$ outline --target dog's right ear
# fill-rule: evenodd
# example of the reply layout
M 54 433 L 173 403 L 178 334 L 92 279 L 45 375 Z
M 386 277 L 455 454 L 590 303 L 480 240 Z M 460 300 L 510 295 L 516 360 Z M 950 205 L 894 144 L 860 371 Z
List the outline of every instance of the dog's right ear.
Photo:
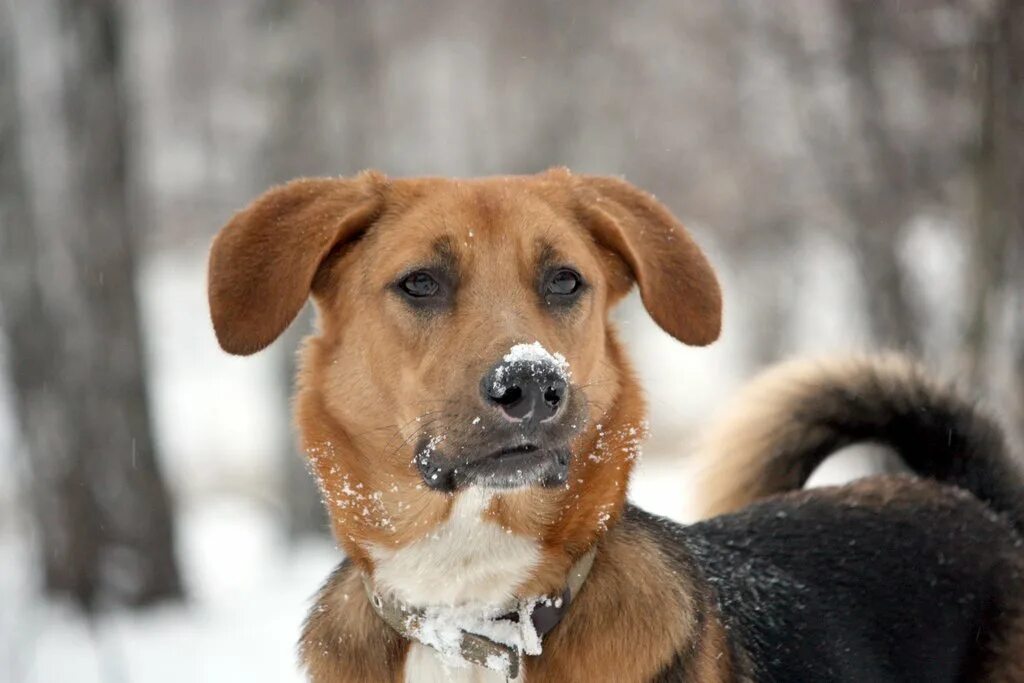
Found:
M 269 190 L 235 215 L 216 237 L 211 248 L 208 273 L 208 296 L 214 330 L 222 348 L 231 354 L 248 355 L 265 348 L 285 330 L 305 304 L 320 266 L 334 248 L 357 237 L 368 228 L 379 215 L 383 207 L 385 178 L 375 172 L 365 172 L 353 178 L 317 178 L 299 179 Z
M 665 205 L 630 183 L 617 178 L 586 175 L 573 175 L 563 169 L 553 169 L 549 174 L 572 187 L 581 219 L 591 230 L 596 240 L 620 256 L 630 270 L 639 287 L 642 301 L 652 318 L 663 330 L 684 343 L 697 346 L 709 345 L 720 336 L 722 316 L 722 299 L 720 286 L 714 270 L 701 249 Z

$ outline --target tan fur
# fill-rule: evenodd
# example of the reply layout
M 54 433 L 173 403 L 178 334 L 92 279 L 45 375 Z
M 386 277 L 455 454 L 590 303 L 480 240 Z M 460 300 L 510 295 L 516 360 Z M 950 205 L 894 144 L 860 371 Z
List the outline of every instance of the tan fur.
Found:
M 986 683 L 1024 683 L 1024 559 L 1020 559 L 1013 570 L 1016 575 L 1014 584 L 1018 590 L 1017 598 L 1013 604 L 1004 608 L 999 620 L 996 638 L 992 646 L 987 669 L 982 680 Z
M 705 621 L 701 630 L 696 634 L 698 639 L 691 646 L 692 651 L 691 662 L 688 673 L 691 680 L 697 683 L 748 683 L 752 679 L 745 673 L 751 669 L 742 652 L 731 646 L 726 628 L 721 620 L 711 610 L 708 605 L 709 616 Z
M 220 344 L 230 353 L 251 354 L 273 341 L 291 321 L 311 293 L 319 312 L 319 330 L 302 348 L 295 416 L 312 470 L 320 484 L 335 537 L 363 573 L 374 574 L 370 547 L 402 548 L 427 535 L 450 516 L 454 497 L 428 490 L 411 461 L 419 438 L 441 434 L 449 444 L 468 439 L 481 409 L 477 386 L 485 371 L 515 343 L 536 341 L 566 357 L 572 369 L 572 388 L 586 397 L 587 413 L 572 444 L 573 456 L 567 488 L 533 488 L 497 493 L 485 514 L 510 532 L 539 542 L 542 560 L 517 588 L 517 595 L 535 595 L 561 589 L 570 565 L 616 523 L 623 509 L 627 483 L 645 423 L 641 391 L 607 316 L 635 281 L 654 321 L 683 342 L 702 346 L 717 339 L 721 324 L 721 294 L 713 269 L 679 222 L 654 198 L 620 179 L 576 175 L 558 169 L 539 175 L 460 180 L 434 178 L 392 179 L 370 172 L 348 179 L 301 179 L 270 190 L 233 218 L 213 243 L 209 271 L 210 309 Z M 394 283 L 405 271 L 442 257 L 454 263 L 459 283 L 457 307 L 427 321 L 394 295 Z M 315 614 L 303 643 L 303 658 L 315 680 L 346 680 L 341 662 L 356 651 L 327 642 L 333 637 L 365 644 L 382 631 L 368 627 L 345 632 L 336 614 L 345 605 L 323 602 L 330 617 Z M 567 316 L 553 316 L 537 298 L 537 266 L 545 250 L 577 268 L 590 287 L 582 303 Z M 686 635 L 649 623 L 644 626 L 657 637 L 648 654 Z M 657 664 L 639 655 L 626 659 L 647 671 Z M 350 606 L 346 619 L 366 619 L 365 606 Z M 675 585 L 672 576 L 653 570 L 648 579 Z M 388 659 L 400 651 L 393 634 L 386 639 Z M 375 676 L 374 664 L 360 664 L 358 676 Z M 601 601 L 621 605 L 624 597 L 607 593 Z M 633 563 L 629 553 L 618 553 L 617 562 Z M 586 636 L 611 643 L 592 628 Z M 656 591 L 653 582 L 646 594 L 651 602 Z
M 918 367 L 902 356 L 893 354 L 790 361 L 770 368 L 745 386 L 720 417 L 713 422 L 701 439 L 696 456 L 694 471 L 697 478 L 695 508 L 705 518 L 739 510 L 760 498 L 800 488 L 799 471 L 786 466 L 776 458 L 786 444 L 814 441 L 828 435 L 824 430 L 799 419 L 800 406 L 817 394 L 822 383 L 849 386 L 853 390 L 869 382 L 928 381 Z
M 300 643 L 300 655 L 312 683 L 377 683 L 402 680 L 404 658 L 409 645 L 376 615 L 366 596 L 359 573 L 354 571 L 339 571 L 329 579 L 320 593 L 307 621 Z
M 900 474 L 867 477 L 838 486 L 830 486 L 784 493 L 785 498 L 794 502 L 830 499 L 841 505 L 862 508 L 876 508 L 907 507 L 934 511 L 941 510 L 954 511 L 968 505 L 981 507 L 980 503 L 969 493 L 963 490 L 911 475 Z
M 527 681 L 649 680 L 671 661 L 676 652 L 686 647 L 693 640 L 696 611 L 694 592 L 686 583 L 686 577 L 676 577 L 655 542 L 641 533 L 629 538 L 617 528 L 611 531 L 602 542 L 592 571 L 578 599 L 561 624 L 545 640 L 543 657 L 528 662 Z

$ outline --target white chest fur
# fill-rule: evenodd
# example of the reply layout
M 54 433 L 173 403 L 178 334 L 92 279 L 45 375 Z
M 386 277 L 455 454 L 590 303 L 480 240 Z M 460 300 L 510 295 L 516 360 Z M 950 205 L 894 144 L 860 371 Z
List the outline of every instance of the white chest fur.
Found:
M 392 593 L 401 600 L 413 605 L 459 605 L 470 603 L 499 605 L 513 597 L 513 592 L 540 560 L 540 546 L 536 541 L 510 533 L 481 516 L 489 503 L 492 494 L 474 487 L 459 494 L 448 520 L 417 541 L 398 549 L 376 546 L 369 548 L 375 566 L 374 583 L 378 591 Z M 410 648 L 405 669 L 405 679 L 411 683 L 474 683 L 505 682 L 504 675 L 476 666 L 454 667 L 446 663 L 434 649 L 415 642 Z
M 378 591 L 392 592 L 402 601 L 415 605 L 456 605 L 472 602 L 488 604 L 500 604 L 512 597 L 514 588 L 525 579 L 540 559 L 540 547 L 536 541 L 510 533 L 493 523 L 480 518 L 490 499 L 490 493 L 474 487 L 459 494 L 448 520 L 428 533 L 425 537 L 399 549 L 375 546 L 369 549 L 375 565 L 374 583 Z

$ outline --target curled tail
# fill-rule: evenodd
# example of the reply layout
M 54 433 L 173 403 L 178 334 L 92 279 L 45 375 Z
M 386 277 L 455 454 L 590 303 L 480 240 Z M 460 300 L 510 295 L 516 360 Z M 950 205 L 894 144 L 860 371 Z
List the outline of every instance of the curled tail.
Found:
M 956 390 L 930 377 L 921 367 L 903 356 L 893 354 L 783 363 L 766 371 L 743 390 L 738 400 L 708 432 L 699 455 L 698 472 L 703 481 L 697 488 L 702 511 L 711 515 L 733 511 L 765 496 L 801 489 L 815 468 L 828 456 L 842 447 L 858 443 L 876 443 L 891 447 L 913 473 L 965 489 L 1007 518 L 1018 530 L 1024 532 L 1024 471 L 1008 450 L 1002 429 L 997 422 Z

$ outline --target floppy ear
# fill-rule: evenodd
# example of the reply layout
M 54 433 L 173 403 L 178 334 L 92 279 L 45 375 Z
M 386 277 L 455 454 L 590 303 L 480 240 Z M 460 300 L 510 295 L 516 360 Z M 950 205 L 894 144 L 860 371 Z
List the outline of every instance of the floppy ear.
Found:
M 376 219 L 384 203 L 382 193 L 383 175 L 367 172 L 350 179 L 311 178 L 295 180 L 269 190 L 235 215 L 216 237 L 211 248 L 208 273 L 208 295 L 213 326 L 221 347 L 230 354 L 248 355 L 263 349 L 277 338 L 298 314 L 308 297 L 319 267 L 327 255 L 338 245 L 356 237 Z
M 568 177 L 573 185 L 577 210 L 597 241 L 618 254 L 629 267 L 639 287 L 643 303 L 654 321 L 673 337 L 689 345 L 703 346 L 717 340 L 721 329 L 722 305 L 721 290 L 715 273 L 702 251 L 668 209 L 651 195 L 618 178 L 582 175 Z

